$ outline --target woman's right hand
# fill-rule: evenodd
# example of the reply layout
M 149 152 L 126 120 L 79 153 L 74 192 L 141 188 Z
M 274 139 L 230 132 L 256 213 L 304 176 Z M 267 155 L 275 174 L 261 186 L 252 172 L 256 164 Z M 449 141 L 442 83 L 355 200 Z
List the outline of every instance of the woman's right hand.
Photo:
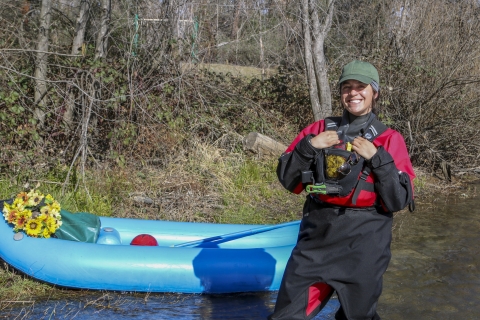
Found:
M 337 144 L 342 143 L 341 142 L 336 131 L 324 131 L 311 139 L 310 142 L 312 146 L 316 148 L 321 149 L 327 148 Z

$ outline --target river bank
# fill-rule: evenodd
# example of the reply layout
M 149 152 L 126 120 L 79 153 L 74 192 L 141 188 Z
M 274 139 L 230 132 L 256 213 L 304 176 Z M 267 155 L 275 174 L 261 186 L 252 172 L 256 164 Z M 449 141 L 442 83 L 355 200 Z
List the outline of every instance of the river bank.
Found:
M 48 177 L 30 181 L 30 184 L 40 184 L 39 189 L 52 193 L 65 209 L 75 212 L 84 211 L 106 216 L 161 220 L 222 223 L 247 223 L 270 224 L 299 219 L 304 197 L 288 193 L 277 181 L 275 171 L 276 159 L 259 160 L 251 159 L 236 159 L 236 163 L 228 162 L 223 158 L 210 164 L 206 162 L 193 164 L 201 174 L 195 177 L 208 176 L 208 179 L 183 179 L 186 175 L 177 169 L 170 172 L 144 168 L 138 172 L 120 168 L 110 171 L 87 172 L 84 188 L 71 190 L 62 195 L 62 182 Z M 37 282 L 11 268 L 4 263 L 0 271 L 0 310 L 26 301 L 52 299 L 75 298 L 90 293 L 82 291 L 58 288 Z M 479 179 L 474 176 L 453 176 L 452 181 L 448 182 L 440 176 L 416 169 L 417 177 L 415 184 L 417 208 L 432 206 L 441 198 L 452 197 L 459 200 L 473 198 L 478 195 Z M 13 196 L 21 186 L 10 179 L 0 180 L 0 191 L 4 199 Z M 394 228 L 400 227 L 395 223 Z M 226 163 L 231 165 L 228 169 Z

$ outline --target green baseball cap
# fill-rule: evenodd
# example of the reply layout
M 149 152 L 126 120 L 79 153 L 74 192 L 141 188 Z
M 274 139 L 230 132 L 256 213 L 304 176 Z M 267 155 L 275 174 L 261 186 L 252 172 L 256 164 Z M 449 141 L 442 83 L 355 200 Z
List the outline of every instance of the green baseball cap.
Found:
M 356 80 L 366 84 L 370 84 L 375 91 L 379 92 L 380 88 L 379 77 L 377 69 L 371 64 L 367 62 L 356 60 L 354 60 L 343 67 L 342 73 L 338 82 L 339 85 L 348 80 Z

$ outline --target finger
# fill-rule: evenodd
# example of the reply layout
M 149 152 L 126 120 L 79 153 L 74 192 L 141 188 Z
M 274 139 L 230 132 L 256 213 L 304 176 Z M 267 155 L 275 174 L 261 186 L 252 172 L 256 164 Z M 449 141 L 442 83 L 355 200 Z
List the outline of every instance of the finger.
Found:
M 369 141 L 365 139 L 366 138 L 360 137 L 356 137 L 353 142 L 361 143 L 365 141 Z

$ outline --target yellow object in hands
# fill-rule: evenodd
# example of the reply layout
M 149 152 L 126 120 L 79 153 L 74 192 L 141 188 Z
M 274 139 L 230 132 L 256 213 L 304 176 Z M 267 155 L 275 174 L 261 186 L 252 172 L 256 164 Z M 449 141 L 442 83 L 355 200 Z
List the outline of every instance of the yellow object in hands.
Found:
M 326 158 L 326 167 L 325 171 L 327 179 L 335 179 L 339 178 L 338 168 L 343 164 L 344 164 L 346 160 L 344 157 L 337 155 L 327 155 Z
M 349 142 L 347 142 L 346 145 L 346 150 L 348 151 L 352 151 L 352 144 Z

